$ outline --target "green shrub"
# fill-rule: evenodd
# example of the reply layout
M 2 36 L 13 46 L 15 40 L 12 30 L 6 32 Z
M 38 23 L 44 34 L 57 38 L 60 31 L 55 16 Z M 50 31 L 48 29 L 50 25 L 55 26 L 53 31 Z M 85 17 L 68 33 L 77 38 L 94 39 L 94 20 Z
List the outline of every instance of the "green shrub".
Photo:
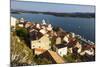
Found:
M 28 36 L 28 32 L 27 29 L 23 28 L 20 28 L 16 29 L 16 32 L 17 36 L 18 36 L 23 39 Z
M 70 63 L 75 62 L 75 59 L 73 55 L 72 54 L 68 54 L 70 55 L 66 55 L 62 57 L 64 58 L 66 62 Z

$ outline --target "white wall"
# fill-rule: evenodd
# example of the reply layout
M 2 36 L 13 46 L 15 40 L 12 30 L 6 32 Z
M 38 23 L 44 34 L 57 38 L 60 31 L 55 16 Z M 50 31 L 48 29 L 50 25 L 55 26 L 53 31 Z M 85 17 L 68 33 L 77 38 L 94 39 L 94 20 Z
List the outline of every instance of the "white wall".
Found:
M 11 17 L 11 26 L 14 26 L 15 28 L 16 24 L 17 19 L 13 17 Z
M 57 52 L 59 55 L 63 57 L 65 55 L 67 55 L 67 47 L 63 47 L 65 48 L 58 49 Z

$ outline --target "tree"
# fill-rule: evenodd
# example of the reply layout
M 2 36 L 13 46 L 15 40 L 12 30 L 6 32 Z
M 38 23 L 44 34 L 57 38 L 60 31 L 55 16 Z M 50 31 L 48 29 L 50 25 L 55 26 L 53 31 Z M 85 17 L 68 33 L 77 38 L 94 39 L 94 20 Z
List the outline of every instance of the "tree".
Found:
M 20 28 L 16 29 L 16 32 L 17 36 L 18 36 L 23 39 L 28 36 L 28 32 L 27 29 L 23 28 Z
M 29 48 L 31 48 L 30 42 L 30 38 L 28 30 L 24 28 L 18 27 L 17 26 L 16 31 L 17 37 L 18 35 L 20 39 L 24 41 Z

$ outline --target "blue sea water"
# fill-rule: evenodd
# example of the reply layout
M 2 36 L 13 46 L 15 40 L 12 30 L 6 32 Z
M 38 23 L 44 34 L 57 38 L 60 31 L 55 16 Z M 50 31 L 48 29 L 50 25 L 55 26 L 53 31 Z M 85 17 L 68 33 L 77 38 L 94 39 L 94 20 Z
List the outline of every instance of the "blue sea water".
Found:
M 58 26 L 69 32 L 75 32 L 73 33 L 78 34 L 85 38 L 87 40 L 89 40 L 95 42 L 95 18 L 87 18 L 73 17 L 64 17 L 56 16 L 45 14 L 36 14 L 26 13 L 23 13 L 19 14 L 11 14 L 11 16 L 18 18 L 22 18 L 22 17 L 26 20 L 28 21 L 37 22 L 41 23 L 44 18 L 48 24 L 49 23 L 50 23 L 54 26 Z

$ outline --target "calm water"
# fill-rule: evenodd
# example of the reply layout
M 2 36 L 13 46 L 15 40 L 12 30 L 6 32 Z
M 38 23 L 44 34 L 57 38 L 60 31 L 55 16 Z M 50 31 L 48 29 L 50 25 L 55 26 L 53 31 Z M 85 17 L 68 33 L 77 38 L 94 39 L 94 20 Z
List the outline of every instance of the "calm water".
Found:
M 23 13 L 21 14 L 11 14 L 11 16 L 18 18 L 19 18 L 23 17 L 25 20 L 35 22 L 41 22 L 44 18 L 46 21 L 46 22 L 50 23 L 54 26 L 58 26 L 63 28 L 65 30 L 69 32 L 73 32 L 80 35 L 88 40 L 90 40 L 94 42 L 95 42 L 95 19 L 93 18 L 86 18 L 72 17 L 62 17 L 50 15 L 42 14 L 33 14 L 27 13 Z

